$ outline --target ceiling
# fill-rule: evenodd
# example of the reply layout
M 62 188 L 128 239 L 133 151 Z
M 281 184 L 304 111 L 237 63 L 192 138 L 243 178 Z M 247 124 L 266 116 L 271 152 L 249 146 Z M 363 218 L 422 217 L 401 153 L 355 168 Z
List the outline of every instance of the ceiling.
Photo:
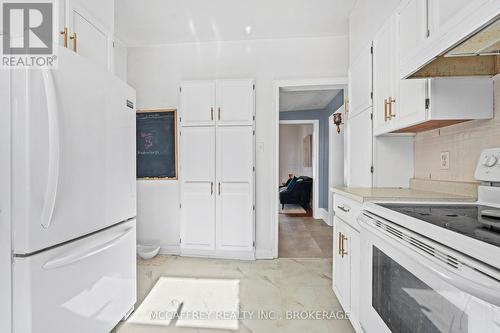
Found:
M 294 111 L 313 110 L 324 109 L 334 98 L 341 90 L 337 89 L 333 89 L 329 90 L 320 90 L 298 91 L 280 91 L 280 112 L 289 111 Z
M 311 37 L 348 35 L 348 16 L 356 0 L 201 0 L 121 0 L 115 2 L 115 33 L 125 44 L 132 46 L 194 42 L 303 37 Z

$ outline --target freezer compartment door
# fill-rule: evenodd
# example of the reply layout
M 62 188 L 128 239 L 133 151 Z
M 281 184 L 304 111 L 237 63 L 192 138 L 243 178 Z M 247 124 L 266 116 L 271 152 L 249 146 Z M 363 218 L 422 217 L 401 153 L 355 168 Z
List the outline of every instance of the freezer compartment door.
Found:
M 108 333 L 134 305 L 136 301 L 136 256 L 135 252 L 136 236 L 135 219 L 86 237 L 24 258 L 15 257 L 13 265 L 13 309 L 14 333 L 69 333 Z
M 14 252 L 18 254 L 32 253 L 85 235 L 136 216 L 135 165 L 135 91 L 113 75 L 93 65 L 74 52 L 61 48 L 59 52 L 59 67 L 54 69 L 22 70 L 13 72 L 12 81 L 13 128 L 12 133 L 13 156 L 12 211 Z

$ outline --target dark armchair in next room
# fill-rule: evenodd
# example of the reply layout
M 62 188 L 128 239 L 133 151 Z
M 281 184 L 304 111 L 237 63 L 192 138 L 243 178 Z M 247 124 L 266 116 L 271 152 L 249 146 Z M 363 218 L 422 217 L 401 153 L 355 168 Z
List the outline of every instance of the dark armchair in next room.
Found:
M 302 206 L 306 210 L 310 208 L 311 195 L 313 179 L 306 176 L 302 176 L 291 180 L 286 183 L 286 188 L 280 191 L 280 202 L 283 208 L 285 204 L 297 204 Z

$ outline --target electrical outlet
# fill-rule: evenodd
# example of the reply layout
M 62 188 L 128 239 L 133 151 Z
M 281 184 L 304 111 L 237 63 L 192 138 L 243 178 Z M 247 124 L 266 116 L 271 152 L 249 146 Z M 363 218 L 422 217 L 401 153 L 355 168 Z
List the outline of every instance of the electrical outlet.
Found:
M 451 169 L 450 168 L 450 153 L 449 151 L 445 151 L 440 153 L 440 169 L 445 170 Z

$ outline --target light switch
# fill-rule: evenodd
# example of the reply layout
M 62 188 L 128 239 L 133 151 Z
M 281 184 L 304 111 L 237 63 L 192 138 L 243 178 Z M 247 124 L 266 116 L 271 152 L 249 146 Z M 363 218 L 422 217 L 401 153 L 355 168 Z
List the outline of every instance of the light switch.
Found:
M 450 169 L 450 153 L 449 151 L 445 151 L 440 153 L 440 167 L 442 170 L 446 170 Z

